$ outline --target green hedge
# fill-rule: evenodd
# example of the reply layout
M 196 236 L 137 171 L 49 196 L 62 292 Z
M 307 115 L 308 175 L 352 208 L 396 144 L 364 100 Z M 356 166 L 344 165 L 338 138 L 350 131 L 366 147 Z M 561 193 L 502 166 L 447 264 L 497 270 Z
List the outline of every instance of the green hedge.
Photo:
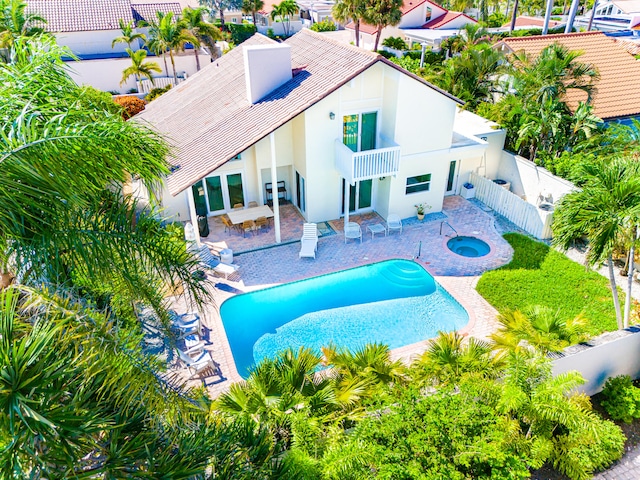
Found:
M 477 291 L 491 304 L 500 311 L 506 309 L 521 309 L 534 305 L 541 305 L 559 310 L 570 319 L 581 313 L 589 320 L 588 334 L 594 335 L 617 328 L 611 292 L 606 278 L 593 271 L 586 271 L 585 267 L 573 261 L 542 243 L 520 234 L 510 233 L 503 236 L 514 249 L 514 256 L 510 263 L 496 270 L 485 272 L 478 282 Z M 624 295 L 620 293 L 622 304 Z

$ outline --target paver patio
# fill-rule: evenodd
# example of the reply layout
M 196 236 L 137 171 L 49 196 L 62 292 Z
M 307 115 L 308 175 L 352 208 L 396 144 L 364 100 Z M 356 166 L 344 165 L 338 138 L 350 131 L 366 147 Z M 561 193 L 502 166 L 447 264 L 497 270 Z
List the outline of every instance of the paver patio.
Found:
M 403 219 L 403 233 L 393 232 L 387 235 L 368 236 L 366 226 L 384 222 L 376 213 L 350 216 L 350 221 L 359 222 L 363 231 L 363 241 L 349 240 L 345 244 L 342 232 L 343 220 L 328 221 L 330 229 L 319 238 L 317 259 L 298 257 L 304 220 L 292 205 L 281 205 L 281 244 L 276 246 L 272 226 L 269 231 L 245 236 L 237 231 L 226 232 L 221 221 L 214 217 L 209 220 L 211 234 L 202 241 L 216 253 L 227 247 L 234 251 L 234 262 L 241 268 L 227 280 L 208 274 L 214 286 L 212 293 L 216 302 L 201 312 L 209 343 L 207 347 L 222 374 L 190 380 L 190 385 L 205 385 L 214 397 L 227 390 L 231 383 L 240 380 L 218 311 L 218 306 L 232 295 L 265 287 L 271 285 L 285 283 L 389 259 L 414 259 L 426 268 L 469 313 L 470 321 L 460 332 L 483 339 L 496 328 L 496 311 L 474 290 L 480 274 L 486 270 L 496 268 L 510 261 L 513 250 L 494 228 L 494 218 L 476 205 L 456 196 L 445 198 L 443 213 L 429 214 L 422 223 L 415 218 Z M 488 256 L 477 258 L 462 257 L 448 250 L 446 243 L 455 233 L 459 235 L 475 236 L 487 242 L 492 248 Z M 424 350 L 427 344 L 427 340 L 393 350 L 393 357 L 407 360 Z M 188 310 L 184 299 L 177 298 L 175 305 L 176 311 L 183 312 Z

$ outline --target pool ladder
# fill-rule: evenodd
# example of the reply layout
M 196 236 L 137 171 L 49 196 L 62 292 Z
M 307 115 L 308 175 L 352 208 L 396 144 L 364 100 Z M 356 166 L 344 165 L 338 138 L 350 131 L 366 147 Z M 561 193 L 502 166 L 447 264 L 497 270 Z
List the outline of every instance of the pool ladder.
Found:
M 422 240 L 417 245 L 416 251 L 414 252 L 413 261 L 417 261 L 415 260 L 420 257 L 421 253 Z
M 442 235 L 442 230 L 444 225 L 446 224 L 455 234 L 455 236 L 459 236 L 458 232 L 455 229 L 455 228 L 450 225 L 449 222 L 445 221 L 442 221 L 440 227 L 440 235 Z

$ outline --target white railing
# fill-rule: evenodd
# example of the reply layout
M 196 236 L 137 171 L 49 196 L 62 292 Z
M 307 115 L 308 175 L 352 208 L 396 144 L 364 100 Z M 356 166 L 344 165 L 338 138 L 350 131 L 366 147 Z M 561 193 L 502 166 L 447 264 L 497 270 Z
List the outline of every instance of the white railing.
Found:
M 153 84 L 150 80 L 146 79 L 141 80 L 140 85 L 141 83 L 142 91 L 139 93 L 149 93 L 151 89 L 156 88 L 163 88 L 170 84 L 173 85 L 175 84 L 173 76 L 169 77 L 154 77 L 154 81 Z M 186 77 L 178 77 L 178 84 L 186 80 Z
M 553 216 L 552 212 L 544 211 L 529 203 L 489 179 L 480 176 L 472 172 L 469 176 L 469 182 L 475 186 L 475 197 L 528 233 L 540 239 L 547 239 L 552 237 L 551 225 Z
M 396 175 L 399 169 L 400 159 L 400 146 L 389 140 L 380 136 L 381 143 L 385 146 L 382 148 L 358 152 L 354 152 L 345 145 L 340 138 L 335 140 L 336 160 L 336 168 L 348 183 L 375 178 Z

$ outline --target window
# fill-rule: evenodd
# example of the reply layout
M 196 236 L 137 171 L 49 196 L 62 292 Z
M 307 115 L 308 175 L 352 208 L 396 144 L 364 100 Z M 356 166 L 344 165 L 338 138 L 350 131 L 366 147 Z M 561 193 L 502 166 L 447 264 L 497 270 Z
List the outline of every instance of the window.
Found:
M 430 189 L 431 174 L 425 174 L 412 177 L 408 177 L 406 181 L 406 185 L 405 194 L 411 194 L 423 191 L 429 191 Z
M 230 161 L 234 161 L 241 160 L 241 154 L 239 154 L 237 155 L 231 159 L 230 160 Z

